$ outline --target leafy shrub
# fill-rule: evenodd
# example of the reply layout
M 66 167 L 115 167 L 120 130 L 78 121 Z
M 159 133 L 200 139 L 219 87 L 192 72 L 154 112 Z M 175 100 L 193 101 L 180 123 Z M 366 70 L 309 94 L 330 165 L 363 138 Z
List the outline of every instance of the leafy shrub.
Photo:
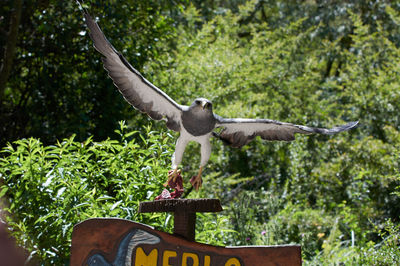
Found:
M 359 264 L 362 265 L 400 265 L 400 226 L 395 224 L 390 220 L 389 220 L 384 224 L 384 228 L 381 229 L 377 228 L 376 230 L 379 234 L 383 241 L 376 244 L 372 242 L 367 246 L 362 248 L 358 251 L 359 255 Z
M 310 260 L 306 261 L 305 265 L 319 265 L 328 263 L 332 265 L 386 265 L 384 266 L 397 265 L 400 263 L 400 251 L 399 247 L 400 243 L 400 231 L 399 225 L 394 224 L 391 220 L 387 220 L 385 223 L 374 228 L 373 231 L 379 235 L 382 240 L 377 243 L 370 241 L 363 245 L 357 245 L 355 238 L 352 242 L 342 240 L 333 238 L 340 237 L 340 234 L 336 234 L 331 240 L 331 244 L 324 243 L 322 252 L 317 252 L 316 256 Z
M 258 239 L 260 243 L 287 244 L 294 243 L 302 245 L 302 254 L 304 258 L 308 259 L 315 255 L 315 252 L 321 248 L 325 237 L 329 234 L 335 222 L 335 218 L 319 209 L 314 210 L 309 208 L 304 208 L 303 206 L 287 204 L 284 209 L 271 218 L 261 227 L 265 233 L 260 235 L 258 233 Z
M 160 87 L 171 88 L 168 93 L 186 104 L 195 96 L 201 95 L 213 100 L 216 114 L 227 117 L 262 117 L 322 127 L 341 124 L 345 121 L 360 120 L 360 128 L 331 137 L 325 136 L 298 137 L 293 143 L 267 143 L 256 140 L 239 150 L 213 142 L 213 153 L 206 173 L 204 190 L 196 195 L 221 198 L 230 216 L 229 228 L 237 232 L 228 243 L 234 245 L 292 243 L 302 244 L 305 257 L 308 261 L 321 256 L 327 263 L 335 257 L 327 255 L 337 252 L 358 254 L 354 247 L 347 249 L 353 237 L 357 249 L 368 248 L 368 242 L 378 243 L 383 240 L 374 229 L 374 224 L 382 224 L 390 217 L 396 225 L 399 220 L 399 172 L 400 126 L 398 117 L 400 80 L 398 59 L 400 54 L 397 28 L 393 27 L 399 20 L 399 13 L 387 3 L 371 11 L 384 21 L 368 19 L 354 7 L 335 7 L 339 17 L 325 17 L 327 24 L 310 23 L 322 12 L 320 8 L 313 10 L 302 7 L 305 11 L 318 13 L 315 17 L 287 16 L 284 24 L 270 24 L 260 16 L 268 7 L 255 16 L 256 1 L 250 1 L 235 13 L 226 10 L 199 28 L 195 22 L 200 13 L 192 8 L 185 10 L 189 22 L 187 27 L 178 28 L 177 48 L 160 56 L 160 61 L 147 63 L 145 69 Z M 190 148 L 190 161 L 186 164 L 189 169 L 194 169 L 198 154 Z M 265 199 L 261 189 L 271 192 L 272 199 Z M 267 15 L 274 18 L 274 11 Z
M 162 190 L 170 163 L 172 137 L 166 133 L 153 131 L 149 128 L 143 128 L 143 135 L 135 131 L 126 132 L 127 125 L 121 123 L 121 129 L 116 132 L 122 136 L 120 140 L 107 140 L 100 142 L 94 142 L 90 138 L 84 142 L 75 142 L 73 136 L 54 145 L 45 146 L 37 139 L 32 138 L 19 140 L 5 147 L 1 152 L 0 169 L 1 194 L 7 202 L 8 222 L 20 244 L 29 250 L 33 256 L 50 265 L 60 265 L 68 261 L 72 228 L 77 223 L 91 217 L 116 217 L 128 219 L 152 225 L 167 231 L 171 231 L 171 224 L 164 214 L 137 214 L 138 202 L 152 199 Z

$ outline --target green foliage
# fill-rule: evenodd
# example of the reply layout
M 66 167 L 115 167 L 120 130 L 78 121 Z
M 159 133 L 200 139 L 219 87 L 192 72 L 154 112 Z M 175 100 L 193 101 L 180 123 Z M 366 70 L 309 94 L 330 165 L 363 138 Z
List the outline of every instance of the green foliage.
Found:
M 230 241 L 232 237 L 236 234 L 236 230 L 230 229 L 229 220 L 227 213 L 226 212 L 223 214 L 198 213 L 196 219 L 196 241 L 202 243 L 219 246 L 223 246 L 227 245 Z
M 311 258 L 317 250 L 321 249 L 323 242 L 324 236 L 328 235 L 334 225 L 334 219 L 319 208 L 315 210 L 301 206 L 296 206 L 289 204 L 284 207 L 284 209 L 271 218 L 265 226 L 265 230 L 270 242 L 275 244 L 296 243 L 300 244 L 302 247 L 302 254 L 304 258 Z M 262 238 L 260 242 L 263 243 Z
M 398 11 L 381 1 L 375 9 L 357 2 L 353 5 L 342 2 L 332 10 L 326 9 L 317 14 L 312 2 L 296 6 L 310 16 L 287 15 L 282 23 L 272 23 L 277 16 L 261 19 L 267 8 L 252 0 L 235 12 L 228 11 L 214 16 L 199 29 L 197 24 L 189 23 L 180 29 L 176 50 L 161 56 L 162 65 L 149 62 L 145 69 L 154 76 L 153 82 L 164 88 L 170 88 L 168 93 L 188 104 L 195 95 L 202 95 L 213 100 L 217 114 L 227 117 L 264 117 L 315 126 L 326 127 L 360 119 L 359 129 L 331 137 L 299 137 L 291 144 L 281 143 L 267 144 L 257 140 L 240 150 L 224 147 L 214 142 L 214 149 L 205 183 L 209 184 L 198 196 L 214 196 L 222 198 L 230 213 L 231 226 L 236 232 L 227 243 L 232 245 L 298 243 L 303 246 L 304 260 L 309 261 L 318 258 L 326 261 L 347 262 L 345 254 L 354 254 L 358 263 L 361 253 L 369 249 L 368 243 L 382 241 L 382 237 L 374 228 L 374 224 L 383 224 L 389 217 L 398 223 L 400 210 L 399 187 L 399 91 L 400 81 L 398 73 L 399 44 L 397 31 Z M 190 149 L 188 157 L 196 159 L 184 162 L 188 170 L 197 168 L 197 150 Z M 193 7 L 185 11 L 189 22 L 201 16 Z M 356 239 L 357 248 L 347 248 L 352 239 Z M 267 201 L 260 188 L 272 194 Z M 365 14 L 372 14 L 379 19 L 372 21 Z M 333 19 L 332 14 L 341 8 L 339 15 Z M 288 4 L 277 8 L 287 12 Z M 315 19 L 317 15 L 324 17 L 318 23 Z M 334 257 L 335 252 L 341 252 L 342 257 Z M 359 5 L 363 7 L 362 13 L 358 9 Z
M 379 229 L 377 230 L 379 234 L 383 239 L 383 241 L 377 244 L 373 245 L 370 243 L 366 248 L 361 248 L 359 262 L 364 265 L 398 265 L 400 262 L 400 251 L 399 247 L 400 243 L 400 226 L 394 224 L 389 219 L 384 225 L 384 229 Z
M 355 243 L 350 243 L 346 241 L 340 241 L 340 239 L 332 240 L 328 245 L 325 240 L 323 247 L 323 252 L 319 252 L 312 260 L 305 263 L 307 265 L 319 265 L 328 263 L 330 264 L 337 265 L 341 264 L 348 265 L 398 265 L 400 261 L 399 238 L 400 240 L 399 225 L 394 224 L 390 219 L 381 225 L 383 228 L 376 227 L 373 231 L 379 235 L 384 240 L 378 243 L 371 241 L 360 247 L 360 245 L 352 245 Z M 335 237 L 341 237 L 337 233 Z
M 304 264 L 321 265 L 395 265 L 399 264 L 400 158 L 400 59 L 399 5 L 392 1 L 244 1 L 178 1 L 179 6 L 169 1 L 146 1 L 124 2 L 122 9 L 115 2 L 92 1 L 87 3 L 91 12 L 100 17 L 100 24 L 112 42 L 144 76 L 181 104 L 187 104 L 200 95 L 212 100 L 217 114 L 226 117 L 260 117 L 319 127 L 328 127 L 356 120 L 360 121 L 360 128 L 334 136 L 300 136 L 292 143 L 265 143 L 258 139 L 239 150 L 224 146 L 212 139 L 213 151 L 209 164 L 204 173 L 204 188 L 199 192 L 190 191 L 188 197 L 216 197 L 221 199 L 225 211 L 221 214 L 199 215 L 197 222 L 197 240 L 215 245 L 247 245 L 302 244 Z M 106 216 L 129 218 L 170 230 L 170 217 L 156 215 L 140 216 L 135 212 L 138 201 L 152 198 L 159 192 L 169 166 L 174 139 L 161 130 L 163 123 L 148 127 L 149 119 L 135 111 L 130 122 L 134 127 L 132 133 L 111 133 L 117 120 L 127 117 L 129 107 L 113 89 L 87 37 L 78 35 L 85 29 L 73 2 L 61 5 L 51 1 L 46 11 L 36 8 L 28 16 L 35 26 L 24 32 L 17 55 L 17 64 L 8 86 L 6 107 L 32 117 L 20 135 L 41 136 L 44 143 L 77 133 L 76 139 L 68 138 L 56 145 L 43 145 L 36 139 L 20 140 L 3 148 L 0 171 L 2 183 L 1 195 L 9 200 L 9 223 L 22 244 L 42 258 L 60 255 L 65 261 L 68 256 L 68 238 L 73 224 L 89 217 Z M 199 160 L 199 146 L 191 143 L 184 154 L 183 173 L 186 181 L 197 172 Z M 40 35 L 39 41 L 33 37 L 33 45 L 28 37 L 34 28 Z M 42 47 L 49 47 L 53 54 L 43 58 Z M 100 142 L 92 141 L 96 139 L 113 138 Z M 9 116 L 6 121 L 14 121 L 15 116 Z M 52 46 L 66 48 L 59 51 Z
M 135 115 L 115 88 L 102 67 L 101 56 L 95 50 L 87 32 L 82 13 L 75 1 L 37 1 L 23 1 L 22 14 L 15 57 L 10 77 L 7 82 L 4 97 L 0 97 L 0 146 L 19 138 L 32 136 L 41 138 L 44 143 L 48 144 L 75 134 L 77 140 L 83 141 L 91 135 L 97 140 L 102 140 L 108 137 L 117 137 L 113 131 L 116 127 L 118 121 Z M 171 16 L 179 11 L 181 1 L 125 1 L 121 4 L 117 1 L 85 1 L 91 14 L 99 20 L 99 24 L 115 47 L 126 55 L 127 59 L 140 71 L 145 61 L 158 57 L 162 50 L 157 49 L 156 42 L 170 42 L 174 32 Z M 0 8 L 0 43 L 2 48 L 8 36 L 6 35 L 11 19 L 11 10 L 14 0 L 4 0 Z M 147 120 L 143 117 L 138 117 L 139 123 Z M 5 58 L 1 49 L 0 60 Z
M 138 202 L 152 199 L 160 193 L 167 174 L 169 159 L 172 154 L 172 139 L 170 135 L 153 131 L 149 128 L 143 128 L 143 135 L 135 131 L 127 132 L 125 123 L 121 123 L 121 129 L 116 132 L 121 136 L 120 140 L 107 140 L 100 142 L 95 142 L 90 138 L 83 142 L 78 142 L 72 137 L 54 145 L 45 146 L 37 139 L 32 138 L 19 140 L 3 149 L 0 164 L 0 180 L 2 185 L 0 193 L 8 199 L 6 211 L 12 215 L 8 217 L 8 224 L 12 227 L 19 242 L 36 257 L 50 265 L 60 265 L 68 260 L 72 227 L 79 222 L 92 217 L 116 217 L 134 220 L 154 226 L 167 231 L 171 231 L 171 224 L 163 214 L 145 215 L 137 214 Z

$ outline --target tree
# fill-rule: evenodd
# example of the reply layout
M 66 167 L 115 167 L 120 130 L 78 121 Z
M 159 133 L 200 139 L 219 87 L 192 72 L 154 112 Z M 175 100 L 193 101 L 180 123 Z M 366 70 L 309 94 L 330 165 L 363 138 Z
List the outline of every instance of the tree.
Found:
M 4 51 L 4 55 L 2 58 L 2 63 L 0 69 L 0 104 L 1 104 L 4 96 L 4 92 L 6 84 L 10 74 L 14 58 L 16 45 L 17 42 L 18 32 L 21 17 L 22 5 L 22 0 L 18 0 L 14 2 L 14 8 L 11 15 L 9 31 L 7 34 L 6 42 Z
M 82 140 L 96 132 L 96 138 L 103 139 L 114 134 L 111 129 L 115 127 L 118 121 L 131 115 L 129 107 L 115 89 L 103 70 L 99 54 L 94 50 L 77 4 L 73 1 L 62 2 L 50 0 L 48 1 L 6 1 L 1 8 L 5 15 L 1 28 L 9 28 L 8 37 L 2 36 L 1 41 L 5 47 L 0 78 L 0 109 L 0 147 L 7 142 L 23 137 L 32 136 L 40 137 L 46 143 L 53 142 L 57 139 L 77 134 L 77 138 Z M 169 42 L 174 32 L 173 21 L 168 17 L 179 10 L 179 1 L 128 1 L 122 4 L 105 1 L 88 1 L 87 4 L 92 14 L 99 17 L 101 25 L 114 45 L 141 71 L 144 62 L 158 57 L 161 52 L 154 44 L 158 42 Z M 147 120 L 143 117 L 139 117 L 138 122 Z M 7 25 L 6 20 L 11 22 Z

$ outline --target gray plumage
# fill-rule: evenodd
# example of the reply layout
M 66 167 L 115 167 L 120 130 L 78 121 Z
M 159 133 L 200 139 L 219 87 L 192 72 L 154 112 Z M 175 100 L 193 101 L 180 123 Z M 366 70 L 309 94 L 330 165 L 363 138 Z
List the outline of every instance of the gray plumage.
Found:
M 266 119 L 242 119 L 238 118 L 234 119 L 228 119 L 217 116 L 217 127 L 222 127 L 223 129 L 220 134 L 214 133 L 213 135 L 224 141 L 228 145 L 239 148 L 247 144 L 257 136 L 260 136 L 262 139 L 270 141 L 294 141 L 296 133 L 305 134 L 318 134 L 331 135 L 354 128 L 359 122 L 351 122 L 344 125 L 329 129 L 321 128 L 316 128 L 277 121 Z
M 103 55 L 102 61 L 106 70 L 116 86 L 127 102 L 140 111 L 145 113 L 155 120 L 165 119 L 167 123 L 167 127 L 175 131 L 180 131 L 180 118 L 183 107 L 170 98 L 170 97 L 147 80 L 134 68 L 128 62 L 111 44 L 106 38 L 96 22 L 92 18 L 84 9 L 85 20 L 90 31 L 89 35 L 93 41 L 95 49 Z
M 320 128 L 315 128 L 272 120 L 264 119 L 223 118 L 213 113 L 212 103 L 208 100 L 203 98 L 196 98 L 190 106 L 180 105 L 142 76 L 111 44 L 106 38 L 96 22 L 92 18 L 84 8 L 83 10 L 86 23 L 90 31 L 90 36 L 94 43 L 94 47 L 104 56 L 103 61 L 104 67 L 116 86 L 127 102 L 140 111 L 145 113 L 153 119 L 158 120 L 165 120 L 169 129 L 180 132 L 180 136 L 177 141 L 174 155 L 172 159 L 172 165 L 175 170 L 181 162 L 184 150 L 189 141 L 195 141 L 201 144 L 201 159 L 199 175 L 200 177 L 202 168 L 207 162 L 211 153 L 211 147 L 209 139 L 212 135 L 222 140 L 227 144 L 233 147 L 241 147 L 247 144 L 258 136 L 265 140 L 291 141 L 295 139 L 295 134 L 320 134 L 331 135 L 354 128 L 358 122 L 353 122 L 330 129 Z M 213 131 L 217 128 L 222 128 L 219 134 Z
M 204 135 L 213 131 L 217 120 L 212 111 L 212 105 L 210 101 L 206 99 L 202 98 L 197 98 L 191 105 L 182 112 L 182 123 L 184 127 L 188 132 L 194 136 L 199 136 Z

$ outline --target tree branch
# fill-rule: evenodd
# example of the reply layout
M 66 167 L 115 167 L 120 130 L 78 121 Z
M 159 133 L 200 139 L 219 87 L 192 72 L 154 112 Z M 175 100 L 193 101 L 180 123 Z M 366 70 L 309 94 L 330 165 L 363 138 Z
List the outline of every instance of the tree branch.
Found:
M 0 67 L 0 104 L 2 103 L 4 96 L 4 92 L 6 87 L 7 81 L 11 72 L 12 67 L 15 53 L 16 43 L 17 45 L 18 30 L 20 22 L 22 10 L 22 0 L 15 0 L 14 5 L 14 9 L 12 12 L 10 19 L 10 28 L 7 37 L 2 65 Z

